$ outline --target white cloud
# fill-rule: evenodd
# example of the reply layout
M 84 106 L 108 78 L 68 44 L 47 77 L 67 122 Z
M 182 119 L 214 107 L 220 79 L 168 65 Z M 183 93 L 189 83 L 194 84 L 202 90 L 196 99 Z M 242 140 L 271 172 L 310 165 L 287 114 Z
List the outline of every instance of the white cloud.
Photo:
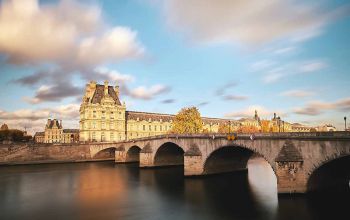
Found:
M 305 106 L 300 108 L 296 108 L 294 109 L 294 113 L 304 115 L 316 116 L 321 114 L 328 110 L 345 111 L 349 111 L 350 109 L 350 98 L 343 98 L 345 99 L 340 99 L 333 102 L 315 101 L 310 102 Z
M 78 128 L 79 108 L 80 106 L 77 104 L 69 104 L 67 105 L 63 105 L 50 108 L 32 109 L 20 109 L 15 111 L 9 112 L 11 111 L 5 111 L 0 109 L 0 120 L 4 123 L 8 124 L 10 128 L 21 129 L 27 129 L 32 135 L 37 131 L 43 131 L 47 119 L 51 117 L 51 118 L 55 118 L 63 120 L 63 124 L 64 128 Z
M 291 62 L 286 64 L 274 65 L 270 68 L 260 70 L 264 73 L 264 74 L 262 79 L 264 83 L 274 83 L 279 81 L 284 78 L 297 75 L 316 72 L 326 68 L 328 66 L 326 62 L 321 60 L 309 60 L 311 61 L 307 61 Z
M 155 85 L 149 88 L 148 88 L 144 86 L 140 86 L 130 91 L 126 94 L 134 98 L 148 100 L 152 99 L 156 96 L 160 94 L 168 92 L 170 89 L 170 88 L 164 85 Z
M 132 75 L 124 74 L 123 74 L 116 70 L 111 70 L 105 67 L 97 67 L 99 68 L 95 68 L 95 72 L 100 75 L 109 79 L 110 80 L 115 81 L 119 83 L 124 83 L 134 81 L 135 79 Z
M 254 63 L 250 66 L 251 71 L 253 72 L 262 71 L 267 69 L 277 64 L 276 63 L 276 62 L 270 60 L 266 60 L 265 58 L 265 60 L 261 60 Z
M 262 117 L 273 117 L 273 113 L 276 113 L 281 116 L 286 116 L 284 115 L 286 114 L 281 111 L 272 111 L 262 106 L 258 105 L 251 105 L 253 106 L 249 106 L 246 108 L 241 110 L 230 112 L 225 114 L 224 117 L 235 118 L 253 118 L 255 110 L 257 110 L 259 116 Z
M 286 91 L 280 94 L 283 96 L 294 97 L 300 98 L 303 97 L 307 97 L 312 96 L 316 93 L 315 92 L 304 90 L 288 90 L 290 91 Z
M 296 49 L 295 47 L 291 46 L 290 47 L 286 47 L 274 50 L 273 53 L 277 55 L 282 55 L 291 53 L 295 51 Z
M 255 0 L 247 1 L 241 0 L 237 1 L 227 0 L 189 0 L 185 1 L 177 0 L 168 0 L 164 1 L 164 13 L 171 27 L 183 32 L 193 40 L 208 43 L 238 43 L 242 43 L 246 45 L 257 45 L 283 38 L 288 38 L 298 42 L 312 37 L 321 32 L 323 26 L 333 19 L 337 17 L 336 14 L 341 12 L 306 3 L 305 1 L 297 1 L 287 0 L 283 1 L 275 0 L 269 0 L 265 1 Z
M 226 100 L 230 100 L 241 101 L 246 100 L 250 97 L 242 95 L 241 95 L 225 95 L 223 98 Z
M 109 28 L 102 19 L 100 7 L 88 5 L 71 0 L 63 0 L 56 4 L 47 4 L 40 6 L 37 0 L 11 0 L 2 2 L 0 9 L 0 52 L 7 55 L 10 62 L 23 63 L 32 63 L 51 62 L 57 64 L 74 66 L 79 65 L 92 66 L 110 61 L 116 61 L 127 58 L 138 56 L 142 54 L 144 49 L 136 39 L 137 33 L 126 27 L 120 26 Z
M 327 64 L 325 62 L 319 61 L 315 60 L 317 61 L 312 61 L 305 63 L 300 66 L 300 71 L 305 73 L 310 72 L 314 72 L 320 70 L 321 70 L 327 67 Z

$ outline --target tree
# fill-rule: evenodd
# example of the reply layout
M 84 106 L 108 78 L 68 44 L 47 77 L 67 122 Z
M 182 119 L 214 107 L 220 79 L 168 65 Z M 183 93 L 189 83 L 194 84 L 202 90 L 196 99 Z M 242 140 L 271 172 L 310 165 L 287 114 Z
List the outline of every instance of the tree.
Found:
M 229 125 L 225 123 L 221 123 L 219 124 L 218 133 L 228 133 L 234 131 L 231 129 L 229 129 Z
M 268 120 L 261 120 L 261 128 L 262 132 L 270 132 L 271 130 L 270 121 Z
M 238 130 L 237 132 L 240 133 L 255 133 L 259 132 L 259 128 L 258 128 L 254 126 L 241 126 Z
M 203 124 L 202 119 L 198 110 L 196 107 L 190 107 L 186 108 L 182 108 L 175 117 L 174 119 L 172 128 L 171 133 L 186 134 L 197 133 L 201 133 L 203 129 Z

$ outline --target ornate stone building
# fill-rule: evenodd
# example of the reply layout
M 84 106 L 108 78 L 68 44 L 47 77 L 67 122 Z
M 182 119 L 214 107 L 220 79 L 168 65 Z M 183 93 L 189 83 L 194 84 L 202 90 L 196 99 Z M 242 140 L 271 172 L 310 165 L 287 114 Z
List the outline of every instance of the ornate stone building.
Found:
M 80 108 L 80 141 L 87 142 L 95 141 L 100 142 L 108 142 L 119 141 L 165 134 L 171 130 L 173 120 L 176 115 L 154 113 L 130 111 L 126 111 L 125 103 L 121 103 L 119 96 L 119 86 L 115 87 L 108 85 L 108 81 L 104 81 L 104 85 L 97 84 L 94 80 L 86 85 L 86 90 Z M 218 133 L 219 127 L 224 125 L 229 127 L 230 132 L 236 132 L 243 127 L 256 127 L 256 131 L 261 131 L 261 121 L 256 110 L 254 117 L 237 120 L 232 120 L 216 118 L 211 118 L 203 117 L 203 131 L 209 133 Z M 311 131 L 305 127 L 296 126 L 282 120 L 274 114 L 274 116 L 269 123 L 273 132 L 290 132 Z
M 45 131 L 43 132 L 36 132 L 34 136 L 34 141 L 38 143 L 71 143 L 78 142 L 79 140 L 79 130 L 77 129 L 63 129 L 62 124 L 62 120 L 58 121 L 57 119 L 48 119 L 45 127 Z
M 138 138 L 166 134 L 172 127 L 172 123 L 175 115 L 165 114 L 130 111 L 126 111 L 125 103 L 122 104 L 119 99 L 119 86 L 109 86 L 107 81 L 104 82 L 104 85 L 100 85 L 93 81 L 92 81 L 86 85 L 86 89 L 80 109 L 80 141 L 96 141 L 101 142 L 118 141 Z M 203 117 L 203 128 L 208 132 L 218 132 L 219 126 L 221 123 L 229 124 L 233 127 L 239 125 L 233 120 L 210 118 Z

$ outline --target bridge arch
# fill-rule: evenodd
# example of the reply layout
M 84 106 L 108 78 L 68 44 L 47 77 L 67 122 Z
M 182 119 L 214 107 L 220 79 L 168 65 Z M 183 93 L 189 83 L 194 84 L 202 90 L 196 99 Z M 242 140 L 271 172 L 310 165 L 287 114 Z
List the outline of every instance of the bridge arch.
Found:
M 223 145 L 215 149 L 204 159 L 203 164 L 203 174 L 209 174 L 230 172 L 234 171 L 243 170 L 247 170 L 248 160 L 254 155 L 265 160 L 269 165 L 273 171 L 276 177 L 277 177 L 274 165 L 264 155 L 253 148 L 242 145 L 238 145 L 234 144 L 232 145 Z
M 114 147 L 108 147 L 101 149 L 100 149 L 92 154 L 91 157 L 94 159 L 111 159 L 111 160 L 115 158 L 115 153 L 116 147 L 112 146 Z
M 140 155 L 141 147 L 137 146 L 138 145 L 134 145 L 129 148 L 128 149 L 126 152 L 125 162 L 139 162 L 140 160 Z
M 322 190 L 330 190 L 335 191 L 340 190 L 346 190 L 344 189 L 350 190 L 350 154 L 345 155 L 333 155 L 327 158 L 314 167 L 309 173 L 307 181 L 307 191 L 310 192 Z
M 173 142 L 166 142 L 162 144 L 161 144 L 154 154 L 154 165 L 157 166 L 166 166 L 183 165 L 184 163 L 184 149 L 177 144 Z

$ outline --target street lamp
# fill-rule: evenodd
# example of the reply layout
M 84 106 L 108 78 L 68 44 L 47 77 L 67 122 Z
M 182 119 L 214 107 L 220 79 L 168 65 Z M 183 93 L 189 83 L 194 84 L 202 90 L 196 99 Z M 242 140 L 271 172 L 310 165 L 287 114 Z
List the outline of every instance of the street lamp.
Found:
M 231 123 L 230 119 L 229 122 L 229 132 L 230 134 Z
M 347 117 L 345 115 L 344 119 L 345 125 L 345 132 L 347 130 L 347 126 L 346 123 Z

